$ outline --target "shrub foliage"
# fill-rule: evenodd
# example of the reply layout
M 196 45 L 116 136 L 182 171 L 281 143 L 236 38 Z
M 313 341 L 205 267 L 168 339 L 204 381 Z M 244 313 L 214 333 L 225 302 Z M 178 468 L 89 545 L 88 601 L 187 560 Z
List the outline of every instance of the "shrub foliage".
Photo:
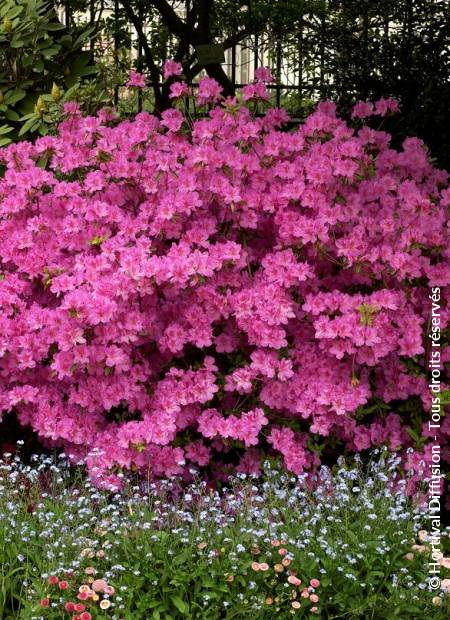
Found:
M 74 87 L 83 77 L 97 73 L 96 67 L 90 65 L 91 53 L 82 49 L 94 29 L 73 29 L 69 32 L 59 20 L 53 6 L 46 0 L 0 0 L 0 147 L 23 135 L 36 133 L 43 135 L 49 133 L 57 117 L 55 104 L 63 97 L 63 89 Z

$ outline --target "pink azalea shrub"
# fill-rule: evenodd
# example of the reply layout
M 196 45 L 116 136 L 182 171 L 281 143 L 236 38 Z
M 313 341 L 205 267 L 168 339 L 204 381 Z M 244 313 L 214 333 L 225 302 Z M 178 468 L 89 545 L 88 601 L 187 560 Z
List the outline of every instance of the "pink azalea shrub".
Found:
M 291 133 L 280 128 L 288 116 L 283 110 L 269 109 L 262 119 L 252 116 L 253 100 L 265 101 L 266 71 L 243 93 L 250 106 L 235 100 L 220 101 L 220 86 L 208 77 L 199 86 L 198 101 L 210 106 L 209 115 L 191 124 L 179 109 L 168 110 L 160 119 L 145 112 L 121 123 L 108 111 L 86 118 L 71 104 L 56 136 L 7 146 L 0 155 L 6 170 L 0 184 L 0 411 L 14 411 L 23 425 L 30 425 L 47 443 L 63 446 L 68 454 L 85 459 L 92 476 L 104 484 L 113 484 L 120 469 L 143 469 L 155 475 L 173 475 L 191 463 L 220 469 L 220 463 L 231 463 L 240 471 L 257 473 L 262 452 L 281 454 L 287 468 L 298 474 L 318 465 L 320 452 L 337 446 L 356 452 L 386 443 L 392 449 L 415 445 L 410 432 L 414 423 L 426 433 L 430 400 L 426 377 L 427 329 L 431 308 L 430 287 L 441 287 L 443 327 L 448 324 L 450 271 L 447 173 L 433 168 L 422 141 L 408 137 L 399 153 L 389 147 L 389 134 L 363 126 L 355 130 L 338 117 L 333 103 L 322 103 L 303 125 Z M 384 104 L 359 106 L 356 116 L 393 112 L 396 105 Z M 398 407 L 413 398 L 424 414 L 419 422 Z M 408 454 L 408 466 L 414 470 L 422 457 L 416 452 Z M 180 73 L 177 66 L 167 66 L 168 76 Z M 449 433 L 449 422 L 443 422 L 442 434 Z

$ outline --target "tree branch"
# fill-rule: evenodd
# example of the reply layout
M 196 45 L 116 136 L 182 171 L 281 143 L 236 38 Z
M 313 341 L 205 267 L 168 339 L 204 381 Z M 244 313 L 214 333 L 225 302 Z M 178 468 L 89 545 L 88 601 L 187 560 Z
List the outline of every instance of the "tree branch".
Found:
M 195 42 L 200 44 L 204 44 L 212 42 L 211 40 L 210 23 L 210 13 L 212 4 L 211 0 L 198 0 L 197 12 L 198 16 L 198 25 L 195 31 Z
M 230 36 L 223 40 L 222 44 L 225 50 L 229 49 L 240 42 L 247 37 L 255 34 L 262 29 L 258 28 L 253 28 L 247 27 Z
M 146 36 L 143 30 L 141 21 L 131 7 L 129 0 L 120 0 L 129 20 L 132 22 L 138 36 L 140 44 L 141 44 L 150 73 L 153 84 L 153 88 L 155 97 L 155 106 L 158 111 L 166 108 L 159 85 L 160 78 L 160 74 L 155 62 L 154 57 Z
M 166 0 L 150 0 L 149 4 L 159 11 L 160 14 L 171 33 L 181 38 L 188 38 L 194 36 L 194 30 L 178 16 L 176 12 Z

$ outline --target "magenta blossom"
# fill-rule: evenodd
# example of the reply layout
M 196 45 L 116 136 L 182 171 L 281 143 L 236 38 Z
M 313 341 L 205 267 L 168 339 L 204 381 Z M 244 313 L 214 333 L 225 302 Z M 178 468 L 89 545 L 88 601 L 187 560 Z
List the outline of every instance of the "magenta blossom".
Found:
M 65 103 L 64 102 L 63 109 L 65 114 L 69 116 L 73 116 L 77 115 L 81 113 L 81 107 L 79 103 L 74 101 L 70 101 Z
M 182 66 L 180 63 L 173 60 L 167 60 L 163 66 L 163 76 L 166 81 L 168 78 L 181 75 L 183 71 Z
M 360 101 L 354 105 L 353 109 L 351 114 L 352 118 L 361 118 L 361 119 L 369 117 L 374 114 L 374 106 L 372 102 L 367 102 Z
M 259 101 L 266 101 L 270 99 L 270 94 L 267 89 L 263 82 L 258 82 L 244 86 L 242 90 L 243 94 L 243 101 Z
M 385 116 L 390 113 L 390 114 L 394 114 L 399 112 L 399 104 L 397 100 L 390 98 L 384 99 L 386 98 L 382 98 L 376 102 L 375 107 L 375 115 Z
M 170 92 L 169 97 L 172 98 L 180 98 L 185 97 L 189 95 L 190 90 L 187 84 L 183 82 L 178 81 L 170 85 Z
M 178 131 L 181 127 L 185 119 L 181 111 L 173 109 L 167 109 L 162 114 L 162 119 L 161 123 L 168 129 L 174 132 Z
M 256 80 L 265 83 L 270 83 L 275 81 L 275 79 L 270 69 L 266 67 L 259 67 L 255 70 L 254 74 Z
M 197 95 L 197 100 L 200 105 L 217 102 L 221 97 L 222 89 L 218 82 L 212 78 L 205 77 L 200 80 Z
M 132 87 L 143 88 L 147 85 L 146 84 L 145 76 L 137 71 L 131 70 L 129 75 L 129 79 L 126 85 L 128 87 Z

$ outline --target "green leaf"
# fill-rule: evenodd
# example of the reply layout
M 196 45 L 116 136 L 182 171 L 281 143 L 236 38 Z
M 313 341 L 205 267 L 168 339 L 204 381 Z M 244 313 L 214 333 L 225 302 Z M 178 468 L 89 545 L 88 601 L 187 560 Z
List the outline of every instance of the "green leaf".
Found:
M 174 558 L 172 563 L 175 565 L 180 565 L 186 562 L 186 561 L 190 556 L 191 555 L 189 551 L 185 551 L 183 552 Z
M 52 22 L 47 24 L 46 25 L 46 30 L 49 31 L 56 31 L 64 29 L 65 27 L 62 23 L 56 22 Z
M 35 117 L 35 116 L 34 112 L 27 114 L 23 116 L 18 120 L 23 121 L 24 121 L 31 118 Z
M 63 47 L 67 48 L 72 47 L 72 36 L 68 34 L 65 34 L 65 35 L 60 38 L 59 37 L 59 42 Z
M 0 125 L 0 135 L 3 135 L 12 131 L 14 129 L 11 127 L 6 125 L 2 125 L 1 127 Z
M 23 56 L 22 63 L 23 67 L 30 67 L 33 65 L 34 61 L 34 56 L 31 54 L 26 54 Z
M 95 34 L 95 26 L 91 27 L 88 27 L 80 33 L 73 43 L 73 46 L 76 50 L 76 48 L 80 47 Z
M 15 90 L 7 92 L 5 96 L 5 103 L 12 105 L 25 98 L 26 94 L 27 93 L 23 90 L 19 89 L 15 89 Z
M 41 50 L 43 51 L 41 52 L 44 57 L 48 59 L 56 55 L 60 50 L 60 48 L 55 46 L 51 47 L 49 47 L 45 49 Z
M 352 531 L 351 530 L 347 530 L 346 532 L 348 539 L 352 544 L 356 545 L 360 542 L 360 538 Z
M 13 35 L 13 37 L 10 43 L 10 47 L 16 49 L 20 48 L 24 46 L 25 42 L 16 35 Z
M 445 390 L 441 391 L 440 396 L 440 400 L 441 406 L 443 406 L 449 404 L 450 404 L 450 390 L 446 389 L 448 390 Z
M 20 116 L 19 115 L 16 111 L 9 109 L 5 111 L 5 116 L 7 119 L 11 121 L 15 121 L 19 120 Z
M 65 91 L 62 98 L 63 101 L 71 101 L 73 97 L 77 91 L 79 87 L 79 83 L 77 81 L 76 83 Z
M 80 52 L 76 57 L 69 66 L 71 73 L 76 73 L 86 66 L 89 62 L 91 57 L 89 53 L 85 52 Z
M 33 65 L 33 72 L 38 73 L 42 72 L 44 69 L 44 62 L 41 60 L 37 60 Z
M 150 603 L 146 603 L 146 608 L 148 609 L 152 609 L 157 607 L 161 605 L 161 601 L 155 600 L 153 601 L 148 602 Z
M 28 119 L 23 125 L 20 130 L 19 132 L 19 136 L 21 136 L 28 132 L 30 132 L 30 133 L 34 131 L 39 127 L 40 123 L 40 119 L 36 118 L 35 114 L 33 117 Z
M 36 165 L 36 166 L 42 168 L 40 169 L 45 169 L 47 165 L 49 160 L 49 156 L 47 155 L 43 155 L 37 160 Z M 70 310 L 69 313 L 70 315 Z
M 189 609 L 189 607 L 180 597 L 176 595 L 172 595 L 171 599 L 176 608 L 183 614 L 184 614 L 188 613 Z
M 23 6 L 15 6 L 17 7 L 7 9 L 7 13 L 8 17 L 12 20 L 23 12 L 24 8 Z
M 420 617 L 420 615 L 423 611 L 423 609 L 413 605 L 406 605 L 408 606 L 402 608 L 402 612 L 405 613 L 411 614 L 410 618 L 416 617 Z

